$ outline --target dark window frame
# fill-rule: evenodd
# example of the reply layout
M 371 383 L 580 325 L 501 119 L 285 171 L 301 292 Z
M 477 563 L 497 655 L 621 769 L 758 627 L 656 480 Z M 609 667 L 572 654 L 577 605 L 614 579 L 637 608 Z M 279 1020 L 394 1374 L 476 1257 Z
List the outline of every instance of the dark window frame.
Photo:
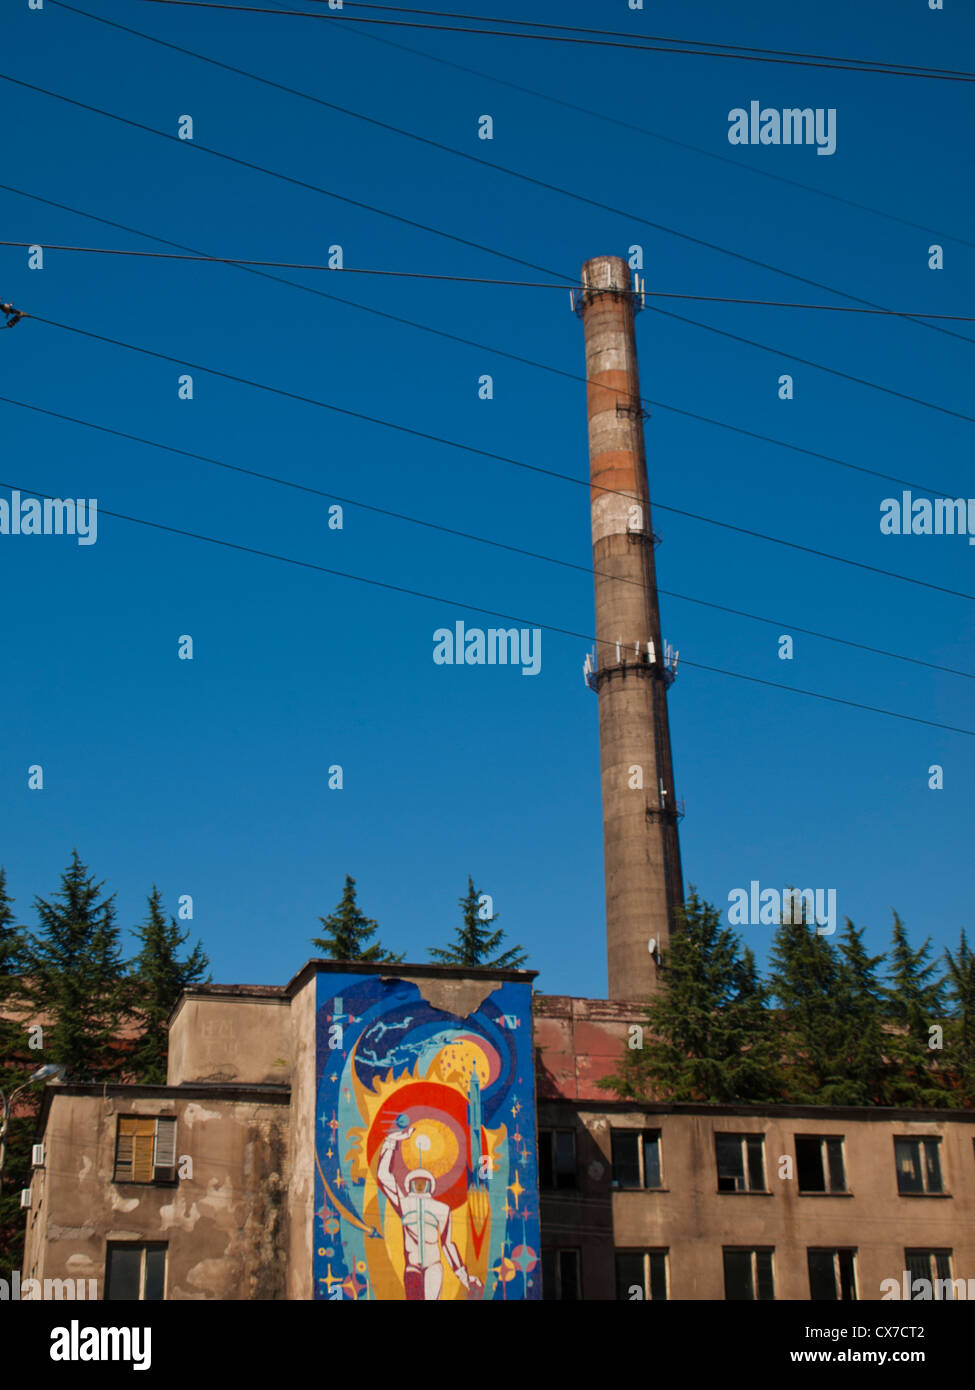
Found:
M 169 1269 L 169 1246 L 167 1242 L 157 1241 L 123 1241 L 111 1240 L 106 1242 L 105 1266 L 104 1301 L 165 1301 Z M 133 1300 L 112 1297 L 111 1289 L 112 1277 L 112 1255 L 118 1252 L 136 1252 L 140 1255 L 138 1278 L 139 1299 Z M 162 1252 L 162 1271 L 161 1292 L 158 1297 L 146 1298 L 150 1277 L 150 1267 L 149 1254 Z M 116 1283 L 122 1276 L 119 1270 L 116 1274 Z
M 539 1162 L 539 1187 L 543 1193 L 578 1190 L 578 1153 L 576 1141 L 576 1130 L 556 1127 L 543 1127 L 538 1130 Z M 560 1166 L 559 1137 L 570 1139 L 572 1159 L 571 1166 Z
M 714 1131 L 717 1192 L 724 1193 L 736 1194 L 751 1193 L 769 1194 L 767 1166 L 765 1160 L 765 1134 L 731 1131 Z M 726 1153 L 737 1140 L 737 1161 L 738 1173 L 722 1173 L 723 1160 L 721 1151 L 723 1146 Z M 761 1185 L 755 1184 L 756 1164 L 761 1166 Z
M 670 1293 L 669 1248 L 650 1248 L 620 1249 L 615 1250 L 617 1299 L 625 1301 L 640 1301 L 629 1299 L 629 1289 L 636 1283 L 631 1277 L 621 1278 L 620 1259 L 639 1259 L 641 1263 L 641 1278 L 644 1301 L 668 1301 Z
M 581 1248 L 577 1247 L 544 1247 L 542 1251 L 542 1296 L 544 1301 L 583 1301 Z M 575 1298 L 566 1298 L 564 1293 L 566 1282 L 563 1260 L 567 1257 L 574 1265 L 574 1274 L 569 1282 L 574 1281 L 576 1292 Z M 545 1265 L 553 1260 L 552 1279 L 546 1278 Z
M 634 1129 L 617 1127 L 611 1129 L 611 1185 L 614 1191 L 666 1191 L 663 1175 L 661 1129 Z M 616 1176 L 617 1170 L 623 1166 L 617 1162 L 616 1145 L 631 1139 L 636 1142 L 636 1182 L 625 1182 Z M 655 1163 L 657 1183 L 647 1183 L 647 1167 L 646 1154 L 648 1145 L 656 1149 Z
M 856 1274 L 856 1259 L 858 1247 L 807 1247 L 807 1272 L 809 1280 L 811 1301 L 858 1301 Z M 817 1298 L 815 1291 L 815 1280 L 821 1277 L 821 1273 L 814 1276 L 813 1267 L 814 1257 L 829 1257 L 831 1266 L 832 1296 Z M 849 1289 L 848 1296 L 843 1290 Z
M 725 1301 L 775 1301 L 774 1247 L 770 1246 L 746 1247 L 740 1246 L 724 1246 L 722 1250 L 724 1273 Z M 729 1295 L 729 1257 L 748 1256 L 748 1285 L 750 1292 L 742 1300 Z M 763 1293 L 763 1286 L 767 1291 L 767 1295 Z
M 894 1135 L 894 1150 L 895 1172 L 898 1196 L 927 1196 L 942 1197 L 950 1195 L 947 1190 L 941 1162 L 941 1136 L 927 1135 Z M 905 1180 L 907 1176 L 902 1165 L 903 1150 L 901 1146 L 911 1146 L 915 1151 L 913 1176 L 920 1186 L 908 1186 Z M 932 1169 L 936 1170 L 935 1179 L 937 1186 L 932 1184 Z
M 797 1190 L 800 1195 L 849 1195 L 845 1149 L 846 1135 L 796 1133 L 794 1137 L 796 1156 L 796 1172 Z M 820 1167 L 823 1187 L 802 1186 L 800 1169 L 803 1162 L 800 1158 L 800 1143 L 805 1144 L 817 1144 L 819 1148 L 818 1162 Z M 830 1145 L 839 1147 L 838 1160 L 841 1170 L 842 1186 L 834 1186 L 835 1169 L 834 1154 L 830 1152 Z

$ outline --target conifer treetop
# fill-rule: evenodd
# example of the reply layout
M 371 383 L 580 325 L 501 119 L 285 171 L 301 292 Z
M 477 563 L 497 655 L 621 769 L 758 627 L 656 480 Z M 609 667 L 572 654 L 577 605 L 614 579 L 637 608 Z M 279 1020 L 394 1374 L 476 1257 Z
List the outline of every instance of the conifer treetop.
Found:
M 364 915 L 358 907 L 356 896 L 355 879 L 346 874 L 343 896 L 335 911 L 327 917 L 318 918 L 326 932 L 321 936 L 311 939 L 311 944 L 327 958 L 340 961 L 361 961 L 371 963 L 400 963 L 404 958 L 385 949 L 380 942 L 365 945 L 378 929 L 378 923 Z
M 429 948 L 430 955 L 442 964 L 474 968 L 519 969 L 529 957 L 519 945 L 497 954 L 505 934 L 503 929 L 489 930 L 500 914 L 485 915 L 483 897 L 475 888 L 472 877 L 468 875 L 468 892 L 457 900 L 462 910 L 462 924 L 454 929 L 454 943 L 446 948 Z

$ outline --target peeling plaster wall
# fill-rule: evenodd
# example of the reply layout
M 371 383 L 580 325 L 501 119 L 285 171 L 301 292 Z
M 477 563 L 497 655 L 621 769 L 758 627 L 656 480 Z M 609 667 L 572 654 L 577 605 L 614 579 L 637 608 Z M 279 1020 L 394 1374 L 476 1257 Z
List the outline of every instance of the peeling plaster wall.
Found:
M 316 977 L 313 973 L 291 1001 L 293 1065 L 291 1119 L 294 1158 L 288 1196 L 291 1258 L 288 1265 L 287 1298 L 294 1300 L 312 1299 L 313 1294 L 313 1237 L 316 1065 Z
M 234 994 L 197 996 L 187 994 L 172 1021 L 169 1038 L 168 1085 L 172 1086 L 197 1082 L 255 1084 L 268 1083 L 286 1085 L 291 1081 L 290 1021 L 288 1000 L 280 997 L 254 998 Z
M 167 1244 L 166 1299 L 283 1299 L 288 1256 L 287 1188 L 289 1177 L 289 1100 L 285 1091 L 280 1099 L 247 1101 L 218 1098 L 204 1104 L 176 1093 L 163 1097 L 55 1094 L 52 1099 L 45 1136 L 48 1165 L 35 1173 L 25 1261 L 25 1278 L 95 1278 L 103 1298 L 107 1241 L 161 1241 Z M 192 1159 L 192 1174 L 171 1185 L 113 1183 L 117 1115 L 173 1115 L 177 1121 L 177 1156 Z

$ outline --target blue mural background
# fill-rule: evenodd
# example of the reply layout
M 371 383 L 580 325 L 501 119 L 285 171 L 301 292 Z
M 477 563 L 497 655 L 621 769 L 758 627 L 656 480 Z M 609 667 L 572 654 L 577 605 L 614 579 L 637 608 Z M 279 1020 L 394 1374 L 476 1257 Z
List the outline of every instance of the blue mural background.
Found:
M 463 1018 L 431 1006 L 412 980 L 381 975 L 319 971 L 316 989 L 316 1066 L 314 1280 L 315 1298 L 383 1300 L 529 1299 L 541 1297 L 540 1247 L 530 983 L 506 982 L 490 992 L 472 1015 Z

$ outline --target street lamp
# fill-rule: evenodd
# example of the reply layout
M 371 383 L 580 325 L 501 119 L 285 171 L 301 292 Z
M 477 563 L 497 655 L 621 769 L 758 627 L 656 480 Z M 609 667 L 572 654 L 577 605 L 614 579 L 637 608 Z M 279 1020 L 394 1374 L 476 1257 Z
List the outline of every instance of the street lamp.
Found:
M 27 1081 L 13 1091 L 8 1099 L 0 1089 L 0 1181 L 2 1176 L 5 1154 L 5 1141 L 14 1099 L 32 1083 L 42 1080 L 48 1081 L 56 1079 L 63 1079 L 66 1069 L 63 1064 L 45 1064 L 31 1074 Z

